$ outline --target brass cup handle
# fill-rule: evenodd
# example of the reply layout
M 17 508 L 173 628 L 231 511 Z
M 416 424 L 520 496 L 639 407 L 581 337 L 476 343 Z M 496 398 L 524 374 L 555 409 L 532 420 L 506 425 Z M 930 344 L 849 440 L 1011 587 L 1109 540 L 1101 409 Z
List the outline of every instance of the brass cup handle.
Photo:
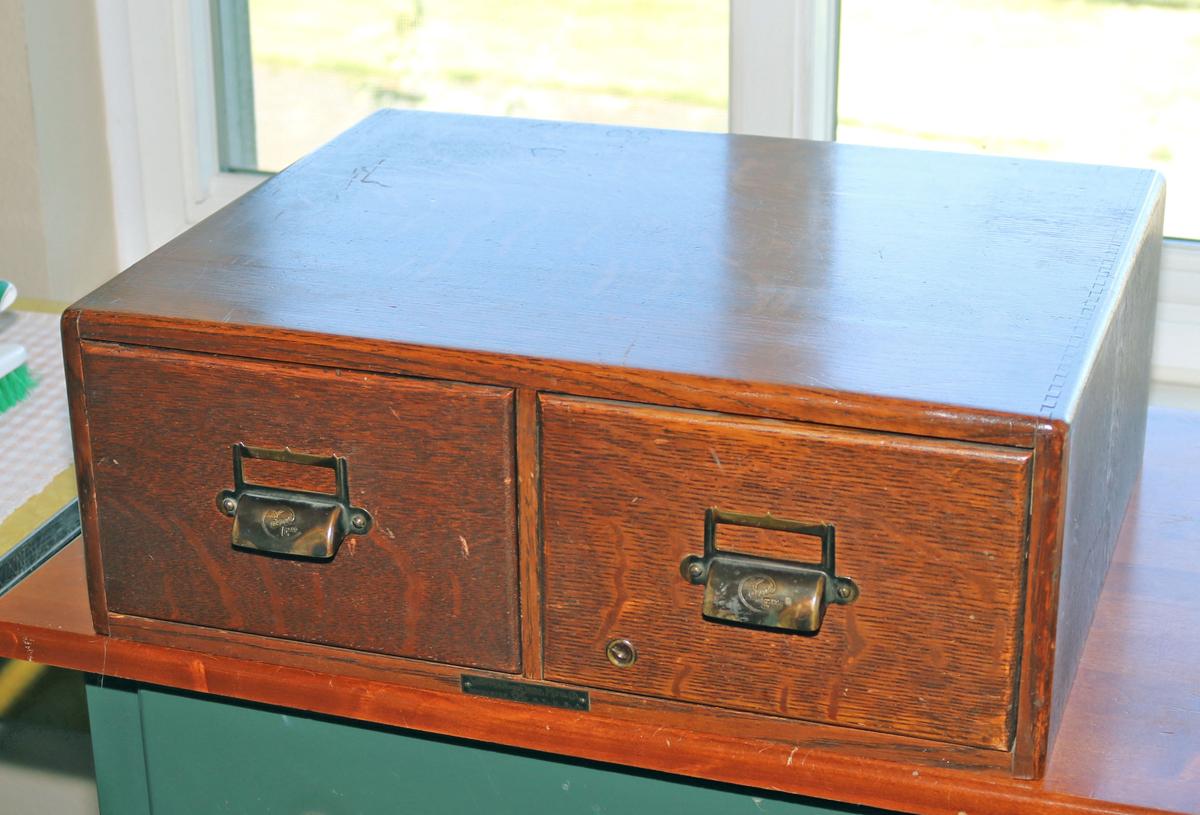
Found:
M 233 445 L 234 489 L 219 491 L 216 501 L 219 511 L 234 519 L 231 536 L 235 548 L 317 560 L 333 559 L 346 535 L 368 533 L 373 523 L 370 512 L 350 504 L 346 459 L 335 456 L 320 456 L 283 450 L 253 447 L 238 443 Z M 318 493 L 247 483 L 243 475 L 243 458 L 259 459 L 330 468 L 336 472 L 337 494 Z
M 835 574 L 835 534 L 833 525 L 810 524 L 773 517 L 741 514 L 711 508 L 706 511 L 704 554 L 685 557 L 680 566 L 681 574 L 689 583 L 705 585 L 702 615 L 710 620 L 799 633 L 819 632 L 828 604 L 852 604 L 860 594 L 854 580 Z M 720 524 L 746 526 L 818 537 L 823 545 L 821 563 L 792 562 L 717 550 L 717 529 Z

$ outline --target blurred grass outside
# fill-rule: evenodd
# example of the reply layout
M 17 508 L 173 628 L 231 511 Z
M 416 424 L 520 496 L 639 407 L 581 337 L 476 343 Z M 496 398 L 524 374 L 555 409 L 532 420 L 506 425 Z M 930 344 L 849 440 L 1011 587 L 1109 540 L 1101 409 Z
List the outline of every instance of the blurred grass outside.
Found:
M 728 127 L 728 0 L 562 0 L 558 2 L 466 0 L 249 0 L 260 167 L 277 171 L 381 106 L 714 131 Z M 838 135 L 839 141 L 1158 168 L 1168 179 L 1167 234 L 1200 238 L 1200 3 L 1187 0 L 843 0 Z
M 276 171 L 382 106 L 483 114 L 718 131 L 727 129 L 728 59 L 728 0 L 565 0 L 551 4 L 534 0 L 355 0 L 335 4 L 318 0 L 249 0 L 260 169 Z
M 1200 239 L 1200 2 L 1160 0 L 914 0 L 898 3 L 875 0 L 842 0 L 838 137 L 840 141 L 926 149 L 940 149 L 1159 169 L 1167 178 L 1166 234 Z

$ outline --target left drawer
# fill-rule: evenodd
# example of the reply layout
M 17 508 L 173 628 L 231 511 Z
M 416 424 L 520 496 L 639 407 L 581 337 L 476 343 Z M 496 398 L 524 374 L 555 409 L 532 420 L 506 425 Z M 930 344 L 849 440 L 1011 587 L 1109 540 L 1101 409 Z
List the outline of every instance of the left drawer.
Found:
M 85 401 L 105 590 L 108 612 L 498 671 L 517 671 L 520 662 L 515 516 L 513 394 L 508 389 L 86 342 L 82 354 Z M 241 458 L 243 502 L 239 511 L 222 512 L 222 497 L 235 493 L 235 458 Z M 305 542 L 289 550 L 288 540 Z

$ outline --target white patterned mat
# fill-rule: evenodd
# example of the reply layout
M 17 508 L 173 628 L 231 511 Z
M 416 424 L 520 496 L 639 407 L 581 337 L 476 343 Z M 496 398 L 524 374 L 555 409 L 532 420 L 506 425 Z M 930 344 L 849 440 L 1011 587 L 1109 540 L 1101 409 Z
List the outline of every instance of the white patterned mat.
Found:
M 0 342 L 16 342 L 25 346 L 29 354 L 28 366 L 37 383 L 28 398 L 0 414 L 0 523 L 29 499 L 41 492 L 58 473 L 71 466 L 73 461 L 58 315 L 24 311 L 0 313 Z

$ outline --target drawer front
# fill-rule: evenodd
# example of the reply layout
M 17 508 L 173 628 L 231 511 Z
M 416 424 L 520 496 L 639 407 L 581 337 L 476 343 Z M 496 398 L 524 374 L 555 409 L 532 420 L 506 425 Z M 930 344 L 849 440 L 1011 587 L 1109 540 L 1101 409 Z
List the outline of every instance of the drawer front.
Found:
M 502 389 L 86 343 L 83 360 L 105 586 L 111 612 L 502 671 L 519 669 L 512 392 Z M 329 496 L 299 507 L 291 497 L 298 491 L 336 493 L 336 474 L 327 467 L 244 458 L 245 481 L 272 487 L 256 506 L 243 496 L 236 513 L 243 544 L 264 549 L 233 547 L 234 519 L 221 512 L 219 493 L 234 489 L 233 448 L 235 444 L 344 459 L 350 512 L 337 511 L 343 541 L 331 559 L 270 552 L 272 535 L 301 539 L 330 519 Z M 361 532 L 345 523 L 359 509 L 368 514 Z
M 564 682 L 1004 750 L 1011 741 L 1031 457 L 1030 451 L 549 396 L 542 398 L 542 494 L 544 518 L 545 670 L 547 678 Z M 817 633 L 798 632 L 810 619 L 785 612 L 808 591 L 829 599 Z M 771 610 L 771 593 L 790 585 L 788 603 L 752 620 L 731 621 L 725 617 Z M 707 530 L 721 561 L 688 570 L 705 555 Z M 819 565 L 825 548 L 836 546 L 833 574 L 823 577 Z

